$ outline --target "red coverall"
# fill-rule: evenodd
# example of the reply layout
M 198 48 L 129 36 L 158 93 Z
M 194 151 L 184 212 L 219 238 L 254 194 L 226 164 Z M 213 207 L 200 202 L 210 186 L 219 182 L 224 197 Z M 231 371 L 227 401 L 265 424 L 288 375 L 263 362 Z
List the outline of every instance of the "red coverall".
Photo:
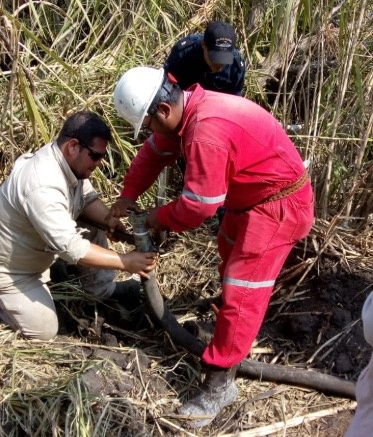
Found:
M 177 232 L 200 226 L 206 218 L 213 216 L 219 206 L 225 205 L 226 211 L 218 237 L 218 247 L 222 262 L 219 268 L 222 284 L 223 305 L 218 314 L 214 335 L 203 355 L 203 360 L 208 364 L 226 368 L 234 366 L 247 356 L 263 321 L 275 281 L 291 249 L 297 241 L 309 234 L 313 221 L 313 194 L 309 179 L 298 191 L 278 200 L 264 202 L 271 196 L 292 185 L 301 178 L 305 171 L 301 157 L 293 144 L 277 120 L 263 108 L 244 98 L 204 90 L 198 85 L 193 85 L 184 95 L 184 110 L 181 130 L 173 141 L 155 133 L 146 140 L 133 161 L 125 178 L 121 196 L 135 200 L 150 187 L 165 166 L 173 163 L 182 154 L 186 162 L 183 191 L 179 198 L 158 209 L 157 218 L 164 227 Z

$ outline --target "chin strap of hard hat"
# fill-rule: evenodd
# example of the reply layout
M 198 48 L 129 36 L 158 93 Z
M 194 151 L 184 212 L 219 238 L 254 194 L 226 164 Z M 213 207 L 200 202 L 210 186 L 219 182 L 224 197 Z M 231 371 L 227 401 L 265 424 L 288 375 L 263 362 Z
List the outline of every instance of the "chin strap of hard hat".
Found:
M 155 113 L 157 107 L 159 102 L 168 96 L 169 96 L 172 91 L 173 86 L 178 83 L 176 79 L 171 73 L 167 73 L 164 78 L 162 85 L 156 95 L 148 111 L 149 115 Z
M 171 93 L 172 89 L 174 84 L 177 84 L 177 80 L 176 79 L 171 73 L 167 73 L 165 76 L 162 86 L 160 90 L 160 96 L 167 95 Z M 163 90 L 167 93 L 163 93 L 162 91 Z

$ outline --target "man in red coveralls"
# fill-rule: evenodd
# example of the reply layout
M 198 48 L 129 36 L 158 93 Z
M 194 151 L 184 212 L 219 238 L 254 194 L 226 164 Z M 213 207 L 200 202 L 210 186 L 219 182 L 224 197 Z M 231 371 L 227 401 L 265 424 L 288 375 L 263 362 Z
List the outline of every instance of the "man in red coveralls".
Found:
M 200 226 L 206 218 L 213 216 L 219 206 L 225 205 L 226 211 L 218 236 L 218 248 L 222 261 L 219 268 L 222 284 L 223 304 L 218 314 L 213 338 L 204 351 L 202 358 L 208 369 L 206 377 L 196 398 L 190 400 L 179 409 L 180 413 L 194 418 L 189 426 L 200 427 L 209 424 L 223 408 L 236 400 L 238 393 L 234 380 L 236 367 L 248 354 L 263 321 L 275 281 L 290 251 L 297 241 L 307 236 L 312 226 L 314 215 L 312 187 L 299 153 L 277 120 L 263 108 L 245 98 L 205 90 L 198 85 L 194 85 L 186 91 L 182 91 L 171 77 L 164 74 L 164 70 L 146 67 L 136 67 L 125 72 L 115 87 L 114 101 L 118 114 L 135 127 L 135 139 L 141 129 L 148 129 L 151 133 L 134 159 L 124 180 L 124 187 L 111 212 L 116 217 L 126 216 L 129 209 L 137 208 L 136 199 L 151 186 L 163 168 L 172 164 L 181 156 L 186 160 L 184 187 L 179 198 L 161 207 L 148 210 L 148 226 L 156 230 L 168 229 L 177 232 Z

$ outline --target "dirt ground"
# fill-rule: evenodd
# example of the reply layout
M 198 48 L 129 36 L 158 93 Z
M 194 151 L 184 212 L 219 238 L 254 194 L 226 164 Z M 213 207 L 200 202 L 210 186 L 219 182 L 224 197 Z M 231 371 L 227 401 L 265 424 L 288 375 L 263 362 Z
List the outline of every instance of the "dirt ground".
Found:
M 272 301 L 260 334 L 265 344 L 270 345 L 290 363 L 295 364 L 299 356 L 315 369 L 344 379 L 356 381 L 361 370 L 368 364 L 372 351 L 363 336 L 361 318 L 361 310 L 366 297 L 372 290 L 372 273 L 357 265 L 352 267 L 350 271 L 346 271 L 336 260 L 323 259 L 318 267 L 318 271 L 313 271 L 308 279 L 298 290 L 299 299 L 292 301 L 283 306 Z M 289 430 L 285 435 L 290 436 L 316 435 L 321 436 L 343 436 L 348 427 L 353 415 L 353 411 L 345 411 L 326 417 L 319 421 L 312 422 L 309 433 L 303 435 L 302 431 Z
M 372 289 L 372 271 L 362 263 L 343 263 L 337 256 L 322 255 L 301 281 L 304 270 L 304 260 L 315 255 L 306 251 L 303 242 L 292 253 L 285 265 L 276 287 L 252 356 L 256 360 L 303 368 L 308 368 L 355 382 L 360 372 L 368 362 L 372 350 L 362 337 L 361 310 L 366 297 Z M 150 317 L 146 315 L 145 306 L 131 314 L 106 306 L 94 306 L 86 301 L 65 306 L 58 304 L 60 321 L 60 336 L 79 336 L 96 343 L 108 346 L 124 345 L 142 351 L 143 363 L 141 368 L 145 371 L 150 361 L 159 363 L 158 369 L 165 377 L 167 384 L 157 383 L 155 390 L 169 396 L 169 384 L 179 394 L 198 384 L 199 360 L 178 349 Z M 216 225 L 208 225 L 202 229 L 194 231 L 185 236 L 172 236 L 166 246 L 166 256 L 162 259 L 157 271 L 159 287 L 169 307 L 182 323 L 192 320 L 201 324 L 212 332 L 216 315 L 209 306 L 202 311 L 201 302 L 218 296 L 219 290 L 216 266 L 218 262 L 213 234 L 216 233 Z M 195 435 L 216 435 L 224 431 L 233 433 L 280 421 L 281 414 L 276 412 L 276 402 L 281 402 L 281 408 L 296 416 L 318 409 L 325 409 L 339 400 L 318 393 L 317 407 L 304 407 L 316 394 L 309 390 L 304 390 L 271 383 L 238 379 L 241 390 L 240 405 L 228 410 L 208 428 Z M 350 408 L 341 408 L 341 411 L 287 429 L 286 434 L 282 431 L 271 435 L 280 436 L 325 436 L 342 437 L 350 422 L 354 411 Z M 251 399 L 260 399 L 264 393 L 270 393 L 286 391 L 286 395 L 254 403 Z M 97 375 L 88 376 L 87 384 L 97 384 Z M 291 274 L 291 269 L 298 265 L 303 266 L 297 274 Z M 196 373 L 190 382 L 190 368 L 196 369 Z M 250 403 L 250 422 L 246 409 Z M 97 307 L 100 323 L 97 329 Z M 173 431 L 170 435 L 183 435 Z M 115 352 L 113 360 L 119 359 Z

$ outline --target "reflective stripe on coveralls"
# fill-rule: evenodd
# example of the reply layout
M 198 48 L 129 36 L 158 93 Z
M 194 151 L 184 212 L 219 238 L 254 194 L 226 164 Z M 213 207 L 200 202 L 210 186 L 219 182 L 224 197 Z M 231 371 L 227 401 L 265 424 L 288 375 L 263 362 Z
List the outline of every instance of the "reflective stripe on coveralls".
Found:
M 231 285 L 235 285 L 241 287 L 245 287 L 254 289 L 257 288 L 261 288 L 270 286 L 274 286 L 275 280 L 264 281 L 256 282 L 245 281 L 232 278 L 229 278 L 225 277 L 223 281 L 223 283 Z
M 147 140 L 151 148 L 154 152 L 155 153 L 160 156 L 172 156 L 173 154 L 173 152 L 171 152 L 163 151 L 157 148 L 154 142 L 153 135 L 151 135 Z
M 214 204 L 218 204 L 224 201 L 226 197 L 226 195 L 224 194 L 220 196 L 211 197 L 198 195 L 193 193 L 190 191 L 184 189 L 182 192 L 182 196 L 183 195 L 188 198 L 188 199 L 197 201 L 201 203 L 213 205 Z
M 275 281 L 290 251 L 296 242 L 308 234 L 313 223 L 313 197 L 309 182 L 304 188 L 286 198 L 256 206 L 252 210 L 238 214 L 231 211 L 226 211 L 218 236 L 218 247 L 222 262 L 219 267 L 222 283 L 223 306 L 219 310 L 214 335 L 203 355 L 203 360 L 208 364 L 226 368 L 234 366 L 247 356 L 264 318 Z

